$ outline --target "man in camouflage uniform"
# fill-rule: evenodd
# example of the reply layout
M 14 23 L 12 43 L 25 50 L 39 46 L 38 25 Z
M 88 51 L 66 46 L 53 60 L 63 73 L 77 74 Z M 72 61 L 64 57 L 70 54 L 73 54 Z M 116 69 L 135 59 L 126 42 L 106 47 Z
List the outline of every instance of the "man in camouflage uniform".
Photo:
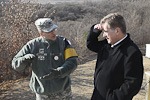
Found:
M 41 36 L 34 39 L 28 42 L 18 53 L 13 59 L 12 62 L 12 68 L 18 71 L 22 71 L 28 67 L 32 62 L 32 74 L 30 82 L 30 86 L 31 90 L 35 92 L 36 96 L 36 100 L 72 100 L 71 85 L 70 74 L 76 69 L 77 65 L 77 55 L 75 50 L 72 46 L 70 42 L 66 38 L 59 36 L 56 35 L 56 31 L 57 25 L 53 24 L 52 20 L 49 18 L 40 18 L 35 21 L 35 24 Z

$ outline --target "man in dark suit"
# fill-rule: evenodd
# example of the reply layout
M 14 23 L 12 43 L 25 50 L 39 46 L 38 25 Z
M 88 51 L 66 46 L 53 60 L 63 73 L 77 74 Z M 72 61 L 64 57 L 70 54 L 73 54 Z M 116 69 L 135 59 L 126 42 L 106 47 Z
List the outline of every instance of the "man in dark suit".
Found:
M 91 100 L 132 100 L 133 96 L 135 96 L 139 91 L 142 83 L 143 77 L 143 61 L 142 54 L 136 44 L 131 40 L 130 36 L 126 31 L 126 24 L 124 19 L 120 14 L 116 13 L 112 13 L 105 16 L 102 20 L 101 18 L 100 24 L 96 24 L 92 26 L 89 33 L 87 37 L 87 45 L 88 49 L 97 53 L 98 54 L 97 59 L 95 70 L 94 79 L 94 89 L 93 94 Z M 104 40 L 99 40 L 98 38 L 101 33 L 103 34 Z

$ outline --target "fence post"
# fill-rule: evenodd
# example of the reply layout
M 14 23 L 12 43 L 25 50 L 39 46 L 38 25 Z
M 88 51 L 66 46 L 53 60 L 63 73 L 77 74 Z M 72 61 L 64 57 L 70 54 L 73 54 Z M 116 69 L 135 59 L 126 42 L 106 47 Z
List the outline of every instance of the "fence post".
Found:
M 145 56 L 149 58 L 150 58 L 150 51 L 149 53 L 150 49 L 150 44 L 146 44 L 146 52 Z
M 148 72 L 145 72 L 146 76 L 146 80 L 147 84 L 146 89 L 146 100 L 150 100 L 150 83 L 149 85 L 150 79 L 150 71 L 146 71 Z

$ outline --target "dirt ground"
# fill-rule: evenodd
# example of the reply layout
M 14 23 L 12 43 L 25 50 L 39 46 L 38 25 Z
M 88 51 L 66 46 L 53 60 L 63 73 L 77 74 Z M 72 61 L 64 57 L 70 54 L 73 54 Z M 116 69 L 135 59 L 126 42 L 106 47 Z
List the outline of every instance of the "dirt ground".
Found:
M 78 67 L 75 71 L 71 76 L 72 82 L 72 87 L 73 97 L 74 99 L 72 100 L 90 100 L 91 94 L 92 96 L 93 86 L 93 80 L 94 68 L 96 60 L 94 59 L 88 59 L 90 60 L 86 63 L 81 65 L 78 65 Z M 0 96 L 0 100 L 35 100 L 35 95 L 30 89 L 28 85 L 29 85 L 29 78 L 25 78 L 27 79 L 22 79 L 18 81 L 14 82 L 14 84 L 13 85 L 11 81 L 12 87 L 8 91 L 2 92 L 1 92 Z M 133 100 L 145 100 L 146 91 L 145 88 L 143 89 L 141 89 L 139 93 L 135 96 Z M 145 57 L 143 57 L 144 61 L 144 71 L 150 71 L 150 59 Z M 143 85 L 145 84 L 146 80 L 145 74 L 144 73 Z

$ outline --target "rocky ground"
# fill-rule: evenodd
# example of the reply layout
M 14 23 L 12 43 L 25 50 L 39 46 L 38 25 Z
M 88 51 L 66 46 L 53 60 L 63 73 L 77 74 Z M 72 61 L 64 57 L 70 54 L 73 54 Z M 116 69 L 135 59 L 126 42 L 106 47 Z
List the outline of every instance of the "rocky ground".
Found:
M 72 88 L 73 96 L 74 100 L 90 100 L 91 94 L 92 96 L 93 86 L 93 78 L 94 68 L 96 60 L 90 59 L 88 60 L 91 60 L 86 63 L 78 66 L 78 67 L 75 72 L 71 75 L 72 81 Z M 7 91 L 2 91 L 0 95 L 0 100 L 35 100 L 35 96 L 33 92 L 30 90 L 28 85 L 29 83 L 29 78 L 24 78 L 26 79 L 21 79 L 17 81 L 12 81 L 4 83 L 3 86 L 1 83 L 0 87 L 5 86 L 4 88 L 9 87 Z M 146 94 L 145 87 L 144 89 L 140 89 L 142 90 L 135 96 L 133 100 L 145 100 L 145 96 Z M 150 71 L 150 59 L 143 57 L 144 59 L 144 67 L 145 71 Z M 143 85 L 145 84 L 146 80 L 145 74 L 144 73 Z M 8 84 L 10 85 L 7 85 Z

